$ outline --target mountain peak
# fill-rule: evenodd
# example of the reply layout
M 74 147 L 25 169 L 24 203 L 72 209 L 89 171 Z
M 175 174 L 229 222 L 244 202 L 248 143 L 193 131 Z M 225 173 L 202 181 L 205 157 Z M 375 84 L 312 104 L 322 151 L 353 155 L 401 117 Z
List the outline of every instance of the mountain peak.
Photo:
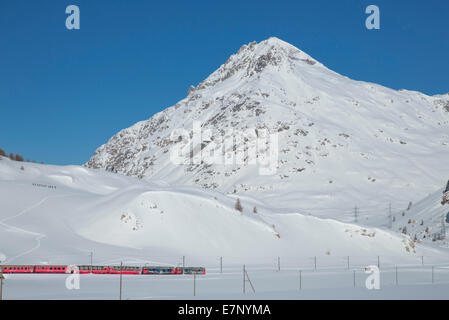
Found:
M 276 37 L 271 37 L 258 43 L 254 41 L 244 45 L 234 54 L 218 69 L 202 82 L 198 86 L 196 89 L 202 89 L 213 86 L 218 83 L 226 80 L 237 75 L 241 79 L 250 78 L 258 75 L 266 70 L 274 70 L 278 71 L 283 70 L 287 71 L 294 69 L 296 65 L 317 67 L 323 65 L 304 52 L 292 45 Z
M 264 45 L 275 46 L 280 48 L 293 49 L 300 50 L 289 43 L 283 40 L 276 37 L 271 37 L 267 39 L 260 42 L 259 45 Z

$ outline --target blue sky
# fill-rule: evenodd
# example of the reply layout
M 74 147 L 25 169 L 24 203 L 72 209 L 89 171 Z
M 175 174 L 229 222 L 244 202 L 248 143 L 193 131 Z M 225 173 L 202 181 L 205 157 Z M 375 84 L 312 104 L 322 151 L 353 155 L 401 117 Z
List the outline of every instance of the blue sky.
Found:
M 113 134 L 174 104 L 185 96 L 190 85 L 196 85 L 216 69 L 244 44 L 276 36 L 296 46 L 335 71 L 354 79 L 374 82 L 397 89 L 403 88 L 421 91 L 430 95 L 449 92 L 449 0 L 370 1 L 358 0 L 325 1 L 321 0 L 231 1 L 136 1 L 107 0 L 70 1 L 58 0 L 48 1 L 0 0 L 0 147 L 9 152 L 17 152 L 28 158 L 55 164 L 81 164 L 87 161 L 97 147 L 106 142 Z M 380 30 L 366 30 L 365 25 L 365 7 L 375 3 L 380 9 Z M 65 7 L 72 4 L 78 5 L 81 12 L 81 30 L 67 30 Z

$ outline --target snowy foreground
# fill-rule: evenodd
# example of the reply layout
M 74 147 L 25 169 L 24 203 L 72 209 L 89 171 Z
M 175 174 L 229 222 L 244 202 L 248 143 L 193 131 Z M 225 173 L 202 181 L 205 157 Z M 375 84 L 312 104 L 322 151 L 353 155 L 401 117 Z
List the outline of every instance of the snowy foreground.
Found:
M 92 263 L 96 265 L 116 265 L 122 263 L 129 265 L 168 265 L 205 266 L 207 275 L 197 277 L 195 298 L 210 299 L 226 298 L 239 299 L 284 299 L 335 298 L 362 299 L 393 298 L 397 299 L 434 298 L 449 298 L 449 254 L 443 243 L 415 242 L 408 236 L 383 227 L 382 223 L 369 225 L 346 223 L 329 218 L 325 219 L 266 206 L 253 198 L 240 198 L 243 208 L 241 213 L 234 208 L 235 198 L 221 193 L 184 187 L 170 186 L 161 182 L 143 180 L 76 166 L 63 167 L 14 162 L 4 158 L 0 162 L 0 264 L 74 264 L 79 265 Z M 8 275 L 4 282 L 3 295 L 4 299 L 116 299 L 119 295 L 119 275 L 81 275 L 80 290 L 67 290 L 65 284 L 66 275 L 32 275 Z M 123 276 L 123 298 L 128 299 L 178 299 L 193 298 L 193 276 Z M 398 218 L 397 223 L 413 215 L 427 221 L 441 214 L 434 203 L 439 199 L 436 194 L 415 205 L 417 211 L 410 210 L 404 218 Z M 381 265 L 381 290 L 373 291 L 366 290 L 364 268 L 371 265 Z M 242 294 L 244 264 L 257 293 L 253 294 L 250 285 L 246 282 L 246 295 Z M 425 206 L 433 207 L 428 218 Z M 302 270 L 300 291 L 298 270 Z M 396 285 L 396 266 L 398 266 L 398 285 Z M 257 205 L 257 214 L 252 210 Z M 432 284 L 432 265 L 434 272 Z
M 221 274 L 216 269 L 207 275 L 196 277 L 195 290 L 193 276 L 123 276 L 123 284 L 122 299 L 449 299 L 449 267 L 435 268 L 433 284 L 431 267 L 425 267 L 404 268 L 398 270 L 398 284 L 396 285 L 395 268 L 381 270 L 381 285 L 379 290 L 368 290 L 365 286 L 366 275 L 360 270 L 356 270 L 355 287 L 353 270 L 334 270 L 302 271 L 300 283 L 299 270 L 282 270 L 278 272 L 271 270 L 247 270 L 256 293 L 252 291 L 250 284 L 246 282 L 246 294 L 243 293 L 243 283 L 242 272 L 229 270 Z M 97 276 L 91 275 L 80 275 L 80 290 L 68 290 L 65 286 L 66 275 L 14 275 L 7 278 L 4 287 L 4 299 L 119 299 L 120 280 L 118 276 L 108 275 Z

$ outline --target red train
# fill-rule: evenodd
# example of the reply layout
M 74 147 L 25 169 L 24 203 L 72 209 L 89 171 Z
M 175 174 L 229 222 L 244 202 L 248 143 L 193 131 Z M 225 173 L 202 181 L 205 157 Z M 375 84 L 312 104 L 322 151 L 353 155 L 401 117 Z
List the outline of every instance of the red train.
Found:
M 87 274 L 89 273 L 96 274 L 154 274 L 159 275 L 178 274 L 205 274 L 206 272 L 205 267 L 183 267 L 161 266 L 142 266 L 144 267 L 136 266 L 102 266 L 78 265 L 77 267 L 80 274 Z M 12 274 L 13 273 L 63 273 L 73 273 L 74 270 L 68 270 L 69 266 L 59 265 L 4 265 L 0 267 L 4 273 Z

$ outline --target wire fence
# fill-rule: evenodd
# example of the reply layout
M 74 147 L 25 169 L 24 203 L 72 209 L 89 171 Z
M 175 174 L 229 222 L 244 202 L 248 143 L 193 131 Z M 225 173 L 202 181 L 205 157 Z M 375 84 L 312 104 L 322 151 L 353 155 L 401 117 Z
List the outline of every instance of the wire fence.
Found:
M 241 298 L 301 298 L 301 292 L 314 291 L 324 294 L 331 290 L 367 290 L 366 282 L 371 273 L 366 273 L 364 268 L 352 267 L 348 270 L 337 268 L 330 268 L 316 270 L 288 268 L 276 271 L 271 268 L 245 266 L 242 270 L 242 266 L 227 267 L 223 272 L 218 268 L 209 270 L 206 275 L 124 275 L 121 281 L 117 275 L 100 275 L 84 274 L 80 275 L 80 290 L 67 290 L 64 285 L 67 275 L 9 275 L 3 284 L 3 299 L 43 299 L 47 298 L 72 299 L 129 299 L 178 299 L 203 298 L 207 299 L 236 297 Z M 410 290 L 409 286 L 428 286 L 447 285 L 442 296 L 449 297 L 449 266 L 391 266 L 380 268 L 379 279 L 380 289 L 397 288 L 403 288 L 403 292 Z

